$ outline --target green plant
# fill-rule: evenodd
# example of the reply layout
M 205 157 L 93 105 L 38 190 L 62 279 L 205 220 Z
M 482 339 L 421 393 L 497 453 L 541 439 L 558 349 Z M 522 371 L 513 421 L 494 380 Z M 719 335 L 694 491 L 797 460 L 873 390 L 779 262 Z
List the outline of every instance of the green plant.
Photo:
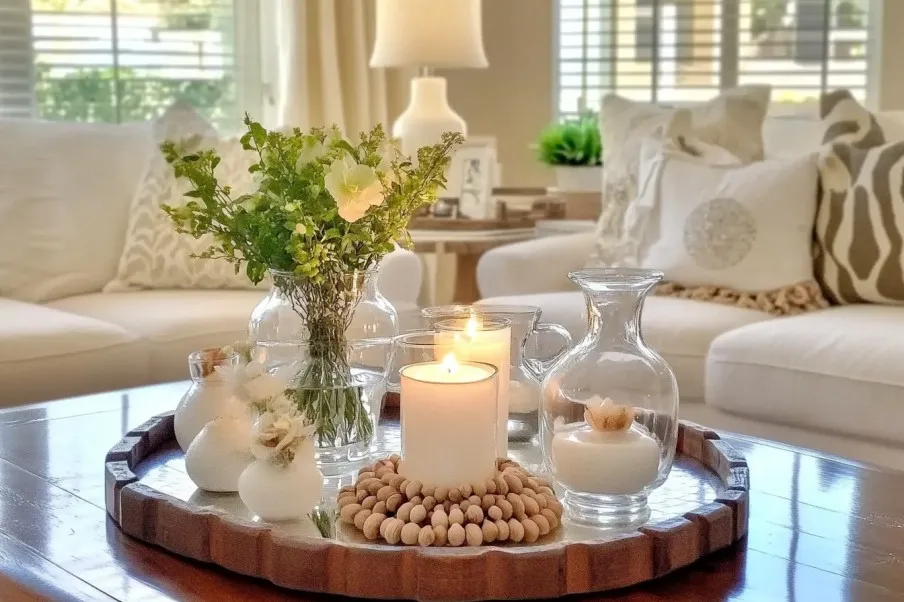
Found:
M 215 171 L 220 159 L 212 149 L 184 155 L 173 142 L 164 143 L 163 150 L 177 177 L 187 179 L 191 185 L 185 205 L 163 207 L 178 231 L 198 238 L 211 234 L 214 243 L 199 256 L 228 260 L 238 271 L 243 264 L 248 278 L 257 284 L 270 272 L 275 286 L 283 292 L 306 327 L 308 361 L 288 393 L 314 424 L 318 445 L 332 447 L 370 439 L 374 427 L 362 403 L 362 388 L 356 384 L 347 363 L 345 332 L 362 293 L 356 276 L 376 266 L 382 257 L 393 250 L 396 242 L 410 248 L 407 221 L 423 204 L 435 202 L 453 148 L 464 140 L 460 134 L 445 134 L 439 144 L 419 149 L 416 164 L 404 157 L 380 126 L 361 134 L 357 145 L 344 138 L 337 129 L 314 128 L 305 134 L 296 128 L 290 135 L 268 130 L 245 116 L 246 133 L 240 138 L 244 149 L 256 157 L 249 169 L 257 179 L 257 190 L 238 196 L 217 180 Z
M 601 165 L 602 159 L 602 143 L 597 116 L 593 113 L 586 113 L 579 118 L 551 124 L 542 131 L 538 143 L 539 159 L 544 163 L 555 166 L 592 166 Z

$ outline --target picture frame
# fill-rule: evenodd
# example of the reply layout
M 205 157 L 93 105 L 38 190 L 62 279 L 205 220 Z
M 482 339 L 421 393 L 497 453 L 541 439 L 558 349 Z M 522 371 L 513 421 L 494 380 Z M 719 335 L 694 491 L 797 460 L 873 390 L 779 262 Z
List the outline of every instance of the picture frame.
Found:
M 496 180 L 497 156 L 494 138 L 474 138 L 467 140 L 455 153 L 452 158 L 447 179 L 447 195 L 458 197 L 458 216 L 471 219 L 491 219 L 495 213 L 492 194 Z

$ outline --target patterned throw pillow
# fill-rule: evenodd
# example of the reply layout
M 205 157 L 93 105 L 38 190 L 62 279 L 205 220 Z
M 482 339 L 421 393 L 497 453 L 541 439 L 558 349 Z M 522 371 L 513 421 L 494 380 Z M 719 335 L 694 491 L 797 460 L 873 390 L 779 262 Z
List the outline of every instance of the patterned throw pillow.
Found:
M 675 110 L 651 104 L 636 102 L 610 93 L 604 98 L 601 115 L 601 133 L 604 145 L 602 213 L 597 226 L 597 245 L 588 267 L 600 267 L 624 265 L 625 254 L 632 245 L 625 240 L 624 217 L 626 209 L 637 195 L 641 145 L 646 138 L 662 133 L 672 119 Z M 691 108 L 688 129 L 683 135 L 701 142 L 721 147 L 745 162 L 763 159 L 762 128 L 771 93 L 770 86 L 742 86 L 726 92 L 708 102 Z
M 875 116 L 859 104 L 847 90 L 825 94 L 821 100 L 821 113 L 826 129 L 819 165 L 821 190 L 814 232 L 814 273 L 826 294 L 835 304 L 870 303 L 904 304 L 904 169 L 904 141 L 886 142 L 884 133 Z
M 817 193 L 817 174 L 815 152 L 790 159 L 772 159 L 742 165 L 730 157 L 689 154 L 683 144 L 651 137 L 643 145 L 641 168 L 642 190 L 627 211 L 629 228 L 633 217 L 642 207 L 643 237 L 636 250 L 639 266 L 663 271 L 668 283 L 656 289 L 657 294 L 749 307 L 778 315 L 786 315 L 823 307 L 812 272 L 811 241 Z
M 208 236 L 197 239 L 176 232 L 170 219 L 160 207 L 165 204 L 178 205 L 185 203 L 183 194 L 191 188 L 188 183 L 176 180 L 172 169 L 158 150 L 153 156 L 150 166 L 133 199 L 125 242 L 116 277 L 104 287 L 104 292 L 119 292 L 140 289 L 243 289 L 255 288 L 242 272 L 236 273 L 233 265 L 219 259 L 199 259 L 191 256 L 200 253 L 210 246 L 212 238 Z M 162 140 L 177 133 L 188 146 L 213 147 L 222 159 L 216 170 L 217 179 L 223 184 L 231 186 L 236 195 L 249 192 L 253 185 L 252 175 L 247 171 L 253 159 L 252 155 L 243 150 L 238 139 L 211 140 L 212 129 L 204 129 L 198 117 L 180 107 L 179 111 L 169 111 L 155 126 L 155 132 L 160 133 Z

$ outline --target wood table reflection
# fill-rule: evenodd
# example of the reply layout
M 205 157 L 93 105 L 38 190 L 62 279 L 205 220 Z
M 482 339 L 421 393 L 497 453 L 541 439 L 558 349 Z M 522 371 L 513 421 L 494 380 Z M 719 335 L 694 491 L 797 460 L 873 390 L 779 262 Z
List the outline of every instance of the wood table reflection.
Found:
M 323 600 L 336 598 L 297 593 L 168 554 L 123 535 L 104 511 L 103 457 L 126 431 L 155 414 L 172 409 L 187 385 L 176 383 L 34 405 L 0 412 L 0 600 Z M 737 436 L 725 437 L 747 457 L 751 475 L 749 535 L 740 544 L 657 581 L 617 592 L 574 598 L 581 600 L 743 600 L 786 601 L 904 600 L 904 473 L 873 468 L 774 443 Z

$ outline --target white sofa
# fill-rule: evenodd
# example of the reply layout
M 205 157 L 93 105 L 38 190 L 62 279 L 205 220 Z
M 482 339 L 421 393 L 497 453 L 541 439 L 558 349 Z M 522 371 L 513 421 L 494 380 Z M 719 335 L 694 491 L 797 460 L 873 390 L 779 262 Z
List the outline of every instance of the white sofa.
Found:
M 838 307 L 800 316 L 775 318 L 759 311 L 666 297 L 649 297 L 642 313 L 642 332 L 647 343 L 659 351 L 676 372 L 681 394 L 681 416 L 713 427 L 810 448 L 864 462 L 904 469 L 904 307 L 861 305 Z M 478 266 L 478 282 L 484 303 L 529 303 L 542 307 L 544 321 L 559 322 L 579 337 L 586 329 L 586 311 L 581 293 L 567 278 L 567 273 L 584 265 L 595 241 L 592 233 L 538 239 L 498 248 L 484 254 Z M 823 131 L 817 120 L 769 118 L 764 130 L 767 155 L 786 155 L 816 149 Z
M 130 203 L 153 149 L 149 124 L 118 126 L 0 120 L 0 244 L 0 407 L 187 378 L 187 354 L 205 347 L 227 344 L 246 335 L 249 316 L 267 290 L 153 290 L 102 294 L 103 284 L 114 277 L 124 241 Z M 382 293 L 399 309 L 414 308 L 421 281 L 421 263 L 414 254 L 400 250 L 383 259 L 377 283 Z

